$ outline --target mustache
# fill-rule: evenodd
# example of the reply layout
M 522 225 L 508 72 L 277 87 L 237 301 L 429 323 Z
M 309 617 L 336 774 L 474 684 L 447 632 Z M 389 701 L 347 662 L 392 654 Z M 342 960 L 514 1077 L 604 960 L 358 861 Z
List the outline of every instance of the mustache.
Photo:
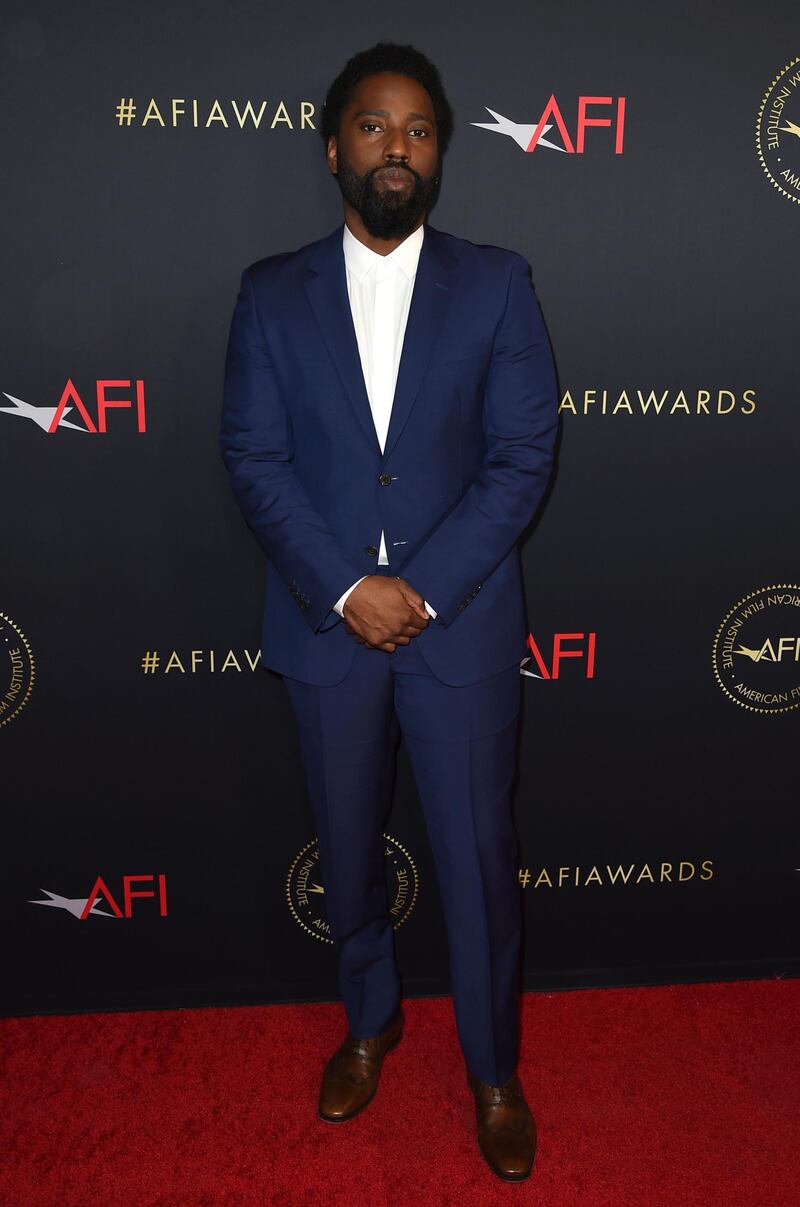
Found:
M 417 172 L 406 165 L 399 163 L 386 163 L 377 168 L 372 170 L 368 175 L 370 181 L 379 173 L 390 170 L 395 171 L 401 171 L 413 176 L 418 183 L 421 183 L 421 178 Z

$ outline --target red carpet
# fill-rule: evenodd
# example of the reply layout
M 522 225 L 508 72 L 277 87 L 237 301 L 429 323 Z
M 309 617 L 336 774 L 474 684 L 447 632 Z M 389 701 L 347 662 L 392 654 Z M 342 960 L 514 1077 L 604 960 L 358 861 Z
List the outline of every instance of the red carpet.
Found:
M 311 1207 L 408 1207 L 447 1204 L 533 1203 L 545 1207 L 796 1207 L 800 1202 L 800 982 L 777 980 L 525 995 L 521 1077 L 540 1132 L 533 1177 L 521 1185 L 502 1184 L 485 1166 L 475 1143 L 472 1109 L 448 998 L 406 1001 L 407 1028 L 400 1046 L 387 1056 L 377 1096 L 361 1115 L 341 1126 L 323 1124 L 315 1116 L 321 1065 L 345 1033 L 339 1004 L 118 1013 L 2 1019 L 2 1087 L 0 1200 L 4 1207 L 244 1207 L 295 1204 Z

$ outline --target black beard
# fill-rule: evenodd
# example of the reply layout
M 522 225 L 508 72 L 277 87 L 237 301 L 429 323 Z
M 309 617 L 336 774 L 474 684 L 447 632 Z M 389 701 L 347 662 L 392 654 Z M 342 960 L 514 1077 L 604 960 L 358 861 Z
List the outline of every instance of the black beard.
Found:
M 379 190 L 375 186 L 374 178 L 377 173 L 392 164 L 383 164 L 362 176 L 358 175 L 339 152 L 337 159 L 337 179 L 342 195 L 359 214 L 369 234 L 376 238 L 389 239 L 405 237 L 416 228 L 422 215 L 433 207 L 438 187 L 436 175 L 424 181 L 419 174 L 406 165 L 402 165 L 414 178 L 413 188 L 405 195 L 390 189 Z

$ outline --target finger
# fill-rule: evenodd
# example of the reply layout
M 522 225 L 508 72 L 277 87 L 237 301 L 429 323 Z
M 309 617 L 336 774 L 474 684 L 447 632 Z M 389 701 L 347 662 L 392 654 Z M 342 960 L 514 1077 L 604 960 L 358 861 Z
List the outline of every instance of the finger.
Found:
M 376 640 L 374 644 L 376 648 L 386 649 L 388 644 L 409 644 L 410 640 L 416 635 L 413 630 L 406 631 L 406 627 L 394 633 L 388 638 L 381 642 Z
M 403 592 L 404 596 L 409 604 L 416 610 L 421 612 L 427 615 L 424 598 L 418 593 L 412 589 L 406 587 Z
M 415 613 L 407 619 L 401 630 L 405 632 L 414 629 L 420 632 L 426 628 L 428 624 L 427 619 L 424 619 Z

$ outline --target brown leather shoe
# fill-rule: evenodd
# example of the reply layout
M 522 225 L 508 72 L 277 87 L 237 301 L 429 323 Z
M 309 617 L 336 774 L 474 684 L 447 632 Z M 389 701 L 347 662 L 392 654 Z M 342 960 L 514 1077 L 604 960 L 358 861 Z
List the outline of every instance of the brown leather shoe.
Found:
M 475 1096 L 478 1142 L 485 1160 L 496 1175 L 507 1181 L 521 1181 L 529 1177 L 534 1161 L 537 1138 L 535 1123 L 528 1107 L 517 1072 L 499 1087 L 481 1081 L 467 1069 L 467 1081 Z
M 327 1063 L 323 1075 L 319 1099 L 318 1117 L 329 1123 L 341 1123 L 351 1118 L 367 1105 L 376 1092 L 383 1059 L 387 1051 L 396 1046 L 402 1036 L 404 1017 L 401 1006 L 393 1021 L 383 1033 L 375 1037 L 356 1039 L 350 1033 Z

